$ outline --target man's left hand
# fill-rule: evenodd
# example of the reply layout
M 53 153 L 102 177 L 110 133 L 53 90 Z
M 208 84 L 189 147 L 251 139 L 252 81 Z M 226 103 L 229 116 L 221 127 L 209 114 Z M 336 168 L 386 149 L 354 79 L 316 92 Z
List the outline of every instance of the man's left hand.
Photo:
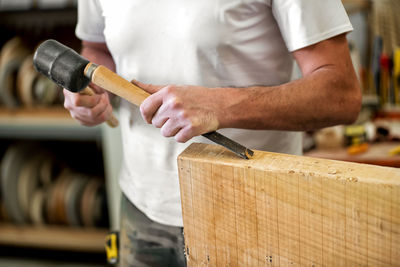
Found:
M 184 143 L 194 137 L 209 132 L 217 130 L 219 126 L 218 111 L 221 107 L 218 95 L 218 89 L 214 88 L 209 88 L 197 86 L 180 86 L 174 85 L 160 86 L 148 84 L 144 84 L 137 81 L 131 81 L 135 84 L 151 94 L 148 98 L 144 100 L 140 107 L 141 115 L 147 123 L 152 124 L 156 127 L 161 129 L 162 135 L 166 137 L 175 137 L 176 141 Z

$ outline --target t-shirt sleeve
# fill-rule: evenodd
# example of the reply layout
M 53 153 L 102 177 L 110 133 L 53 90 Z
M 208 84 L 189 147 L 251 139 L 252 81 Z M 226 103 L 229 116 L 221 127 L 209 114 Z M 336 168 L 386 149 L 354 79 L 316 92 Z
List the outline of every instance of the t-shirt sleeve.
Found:
M 339 0 L 271 0 L 273 14 L 279 26 L 282 35 L 288 49 L 291 52 L 327 39 L 343 33 L 351 32 L 353 28 L 341 1 Z
M 78 19 L 75 31 L 76 36 L 80 39 L 85 41 L 98 42 L 105 42 L 104 31 L 105 26 L 103 14 L 101 6 L 98 0 L 78 0 Z

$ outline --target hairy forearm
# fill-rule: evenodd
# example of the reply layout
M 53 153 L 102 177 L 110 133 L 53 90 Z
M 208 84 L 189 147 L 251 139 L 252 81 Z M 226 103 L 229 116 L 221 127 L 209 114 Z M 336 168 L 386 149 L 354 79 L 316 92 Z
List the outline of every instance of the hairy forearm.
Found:
M 298 131 L 310 130 L 340 124 L 348 124 L 353 122 L 357 117 L 360 107 L 361 99 L 361 95 L 358 83 L 352 72 L 343 75 L 341 71 L 336 71 L 335 66 L 326 66 L 317 70 L 303 78 L 283 85 L 270 87 L 228 88 L 222 89 L 221 93 L 229 97 L 219 104 L 223 106 L 218 116 L 219 128 L 236 128 L 259 129 L 289 130 Z
M 243 88 L 213 88 L 189 85 L 179 85 L 157 86 L 149 84 L 138 84 L 145 90 L 151 94 L 140 106 L 141 114 L 146 121 L 161 129 L 161 133 L 167 137 L 174 136 L 178 142 L 185 142 L 195 136 L 222 128 L 232 128 L 299 131 L 315 129 L 338 124 L 345 124 L 352 123 L 357 117 L 361 104 L 361 93 L 349 54 L 347 42 L 345 35 L 340 35 L 297 50 L 292 53 L 302 72 L 303 78 L 295 81 L 277 86 L 258 86 Z

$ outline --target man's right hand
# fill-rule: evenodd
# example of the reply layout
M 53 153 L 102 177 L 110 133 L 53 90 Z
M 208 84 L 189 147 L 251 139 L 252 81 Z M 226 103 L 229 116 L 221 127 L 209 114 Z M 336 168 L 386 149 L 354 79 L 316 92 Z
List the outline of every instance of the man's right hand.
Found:
M 63 88 L 64 97 L 65 97 L 64 103 L 64 107 L 70 112 L 71 116 L 75 119 L 81 124 L 87 126 L 94 126 L 100 124 L 104 122 L 110 118 L 112 114 L 112 106 L 109 99 L 108 93 L 101 89 L 97 88 L 93 89 L 96 94 L 90 96 L 71 92 Z

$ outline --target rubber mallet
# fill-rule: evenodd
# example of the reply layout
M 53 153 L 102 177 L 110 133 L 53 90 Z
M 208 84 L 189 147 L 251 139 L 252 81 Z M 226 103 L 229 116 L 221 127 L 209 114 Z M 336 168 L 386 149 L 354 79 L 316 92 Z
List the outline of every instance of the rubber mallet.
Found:
M 117 95 L 138 106 L 147 98 L 150 94 L 103 66 L 94 64 L 83 57 L 70 48 L 54 40 L 47 40 L 40 45 L 35 52 L 33 61 L 35 68 L 60 86 L 74 92 L 80 92 L 86 88 L 90 82 L 116 95 Z M 209 133 L 203 134 L 203 136 L 214 142 L 223 146 L 232 151 L 241 157 L 247 159 L 253 156 L 253 151 L 222 135 L 214 131 Z
M 73 50 L 65 46 L 54 40 L 47 40 L 38 47 L 33 58 L 33 64 L 36 70 L 49 78 L 58 85 L 72 92 L 79 93 L 90 96 L 95 94 L 93 90 L 89 87 L 90 80 L 83 75 L 84 70 L 89 61 L 80 56 Z M 117 118 L 112 114 L 111 118 L 105 122 L 112 127 L 117 127 L 119 123 Z

